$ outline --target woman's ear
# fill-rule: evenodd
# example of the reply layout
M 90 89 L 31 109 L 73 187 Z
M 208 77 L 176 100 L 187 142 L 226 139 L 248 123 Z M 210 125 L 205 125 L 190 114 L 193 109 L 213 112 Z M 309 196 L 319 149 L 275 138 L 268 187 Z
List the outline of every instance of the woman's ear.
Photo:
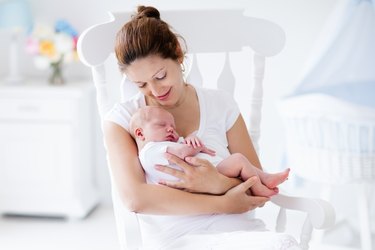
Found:
M 144 141 L 145 140 L 142 129 L 140 128 L 136 128 L 134 132 L 135 137 L 140 140 Z

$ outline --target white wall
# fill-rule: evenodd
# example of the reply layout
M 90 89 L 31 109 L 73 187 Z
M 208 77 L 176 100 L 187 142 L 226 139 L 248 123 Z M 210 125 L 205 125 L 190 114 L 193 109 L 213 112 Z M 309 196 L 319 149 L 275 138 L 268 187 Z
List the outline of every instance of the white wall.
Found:
M 80 32 L 90 25 L 107 19 L 106 10 L 134 10 L 138 4 L 153 5 L 161 10 L 178 9 L 245 8 L 248 15 L 269 19 L 277 23 L 285 29 L 287 40 L 286 46 L 282 53 L 268 62 L 266 75 L 261 144 L 261 159 L 264 167 L 270 171 L 276 170 L 281 165 L 284 140 L 282 133 L 281 122 L 278 116 L 275 106 L 278 99 L 290 91 L 296 83 L 299 74 L 314 42 L 323 26 L 325 21 L 337 0 L 240 0 L 235 1 L 219 0 L 195 0 L 183 1 L 163 0 L 153 1 L 149 0 L 143 2 L 131 0 L 126 1 L 108 0 L 81 0 L 77 1 L 69 0 L 30 0 L 34 14 L 36 20 L 53 23 L 57 18 L 67 18 Z M 107 171 L 103 166 L 104 162 L 101 143 L 98 147 L 97 163 L 99 184 L 106 201 L 109 202 L 109 185 Z M 8 68 L 7 56 L 9 38 L 4 33 L 0 33 L 0 78 L 6 75 Z M 29 77 L 39 76 L 46 77 L 48 72 L 40 72 L 35 69 L 29 56 L 25 54 L 22 49 L 21 53 L 22 61 L 22 69 L 25 75 Z M 79 78 L 90 78 L 90 70 L 82 65 L 75 64 L 67 66 L 66 73 L 68 79 Z

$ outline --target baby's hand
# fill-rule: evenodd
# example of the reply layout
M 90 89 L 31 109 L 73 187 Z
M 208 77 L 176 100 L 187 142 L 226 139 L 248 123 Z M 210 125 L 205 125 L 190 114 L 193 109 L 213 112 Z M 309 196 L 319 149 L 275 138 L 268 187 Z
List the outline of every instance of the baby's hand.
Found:
M 205 153 L 209 155 L 214 156 L 216 155 L 216 152 L 215 151 L 211 149 L 206 147 L 207 146 L 203 146 L 200 152 Z
M 198 148 L 204 146 L 202 142 L 200 140 L 196 135 L 193 134 L 188 136 L 184 139 L 184 143 L 193 147 L 194 148 Z
M 199 152 L 205 153 L 211 155 L 211 156 L 215 156 L 216 152 L 214 150 L 207 148 L 195 134 L 191 134 L 184 139 L 184 143 L 192 147 L 198 151 Z

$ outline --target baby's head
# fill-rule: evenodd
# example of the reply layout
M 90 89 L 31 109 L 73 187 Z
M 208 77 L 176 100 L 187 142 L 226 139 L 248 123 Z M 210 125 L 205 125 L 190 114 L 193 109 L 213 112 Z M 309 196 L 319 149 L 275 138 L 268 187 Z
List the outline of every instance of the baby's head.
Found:
M 139 109 L 134 113 L 130 121 L 130 132 L 133 137 L 137 141 L 138 147 L 142 146 L 146 143 L 152 141 L 154 142 L 167 141 L 177 142 L 179 137 L 176 131 L 175 125 L 174 118 L 172 114 L 162 108 L 154 106 L 147 106 Z

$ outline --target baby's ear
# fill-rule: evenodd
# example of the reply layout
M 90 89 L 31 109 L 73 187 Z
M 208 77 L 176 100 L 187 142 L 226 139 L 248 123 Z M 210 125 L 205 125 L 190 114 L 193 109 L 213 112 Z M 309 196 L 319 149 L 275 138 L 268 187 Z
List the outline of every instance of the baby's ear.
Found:
M 143 133 L 142 129 L 140 128 L 136 128 L 134 132 L 134 134 L 137 140 L 138 139 L 139 139 L 143 141 L 145 139 Z

